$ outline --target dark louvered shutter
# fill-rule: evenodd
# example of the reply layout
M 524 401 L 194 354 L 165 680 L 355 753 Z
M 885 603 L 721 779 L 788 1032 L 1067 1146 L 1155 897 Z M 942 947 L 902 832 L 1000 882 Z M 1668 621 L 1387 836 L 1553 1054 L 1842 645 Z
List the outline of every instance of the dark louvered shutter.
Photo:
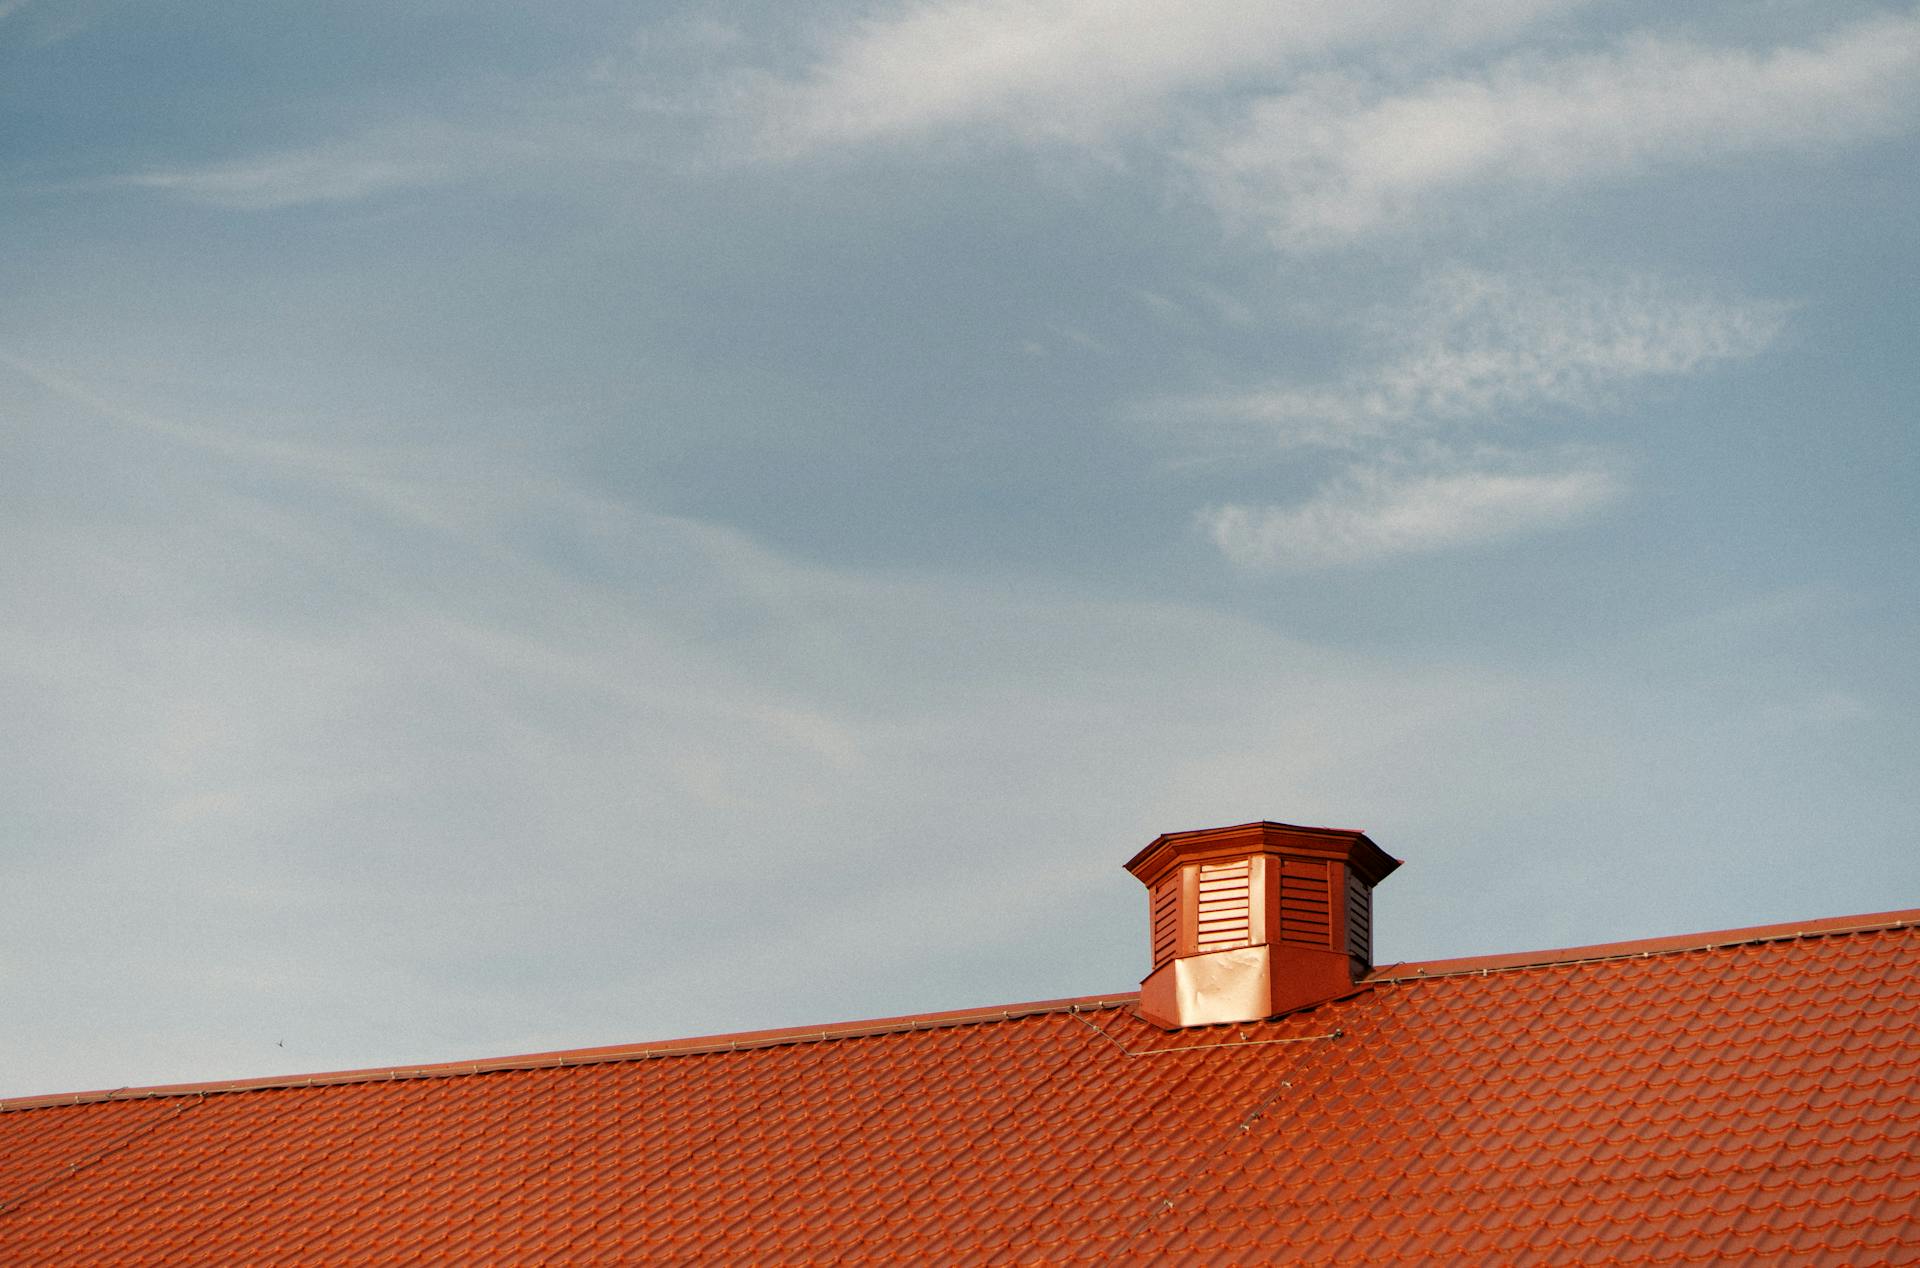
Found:
M 1151 925 L 1153 965 L 1156 969 L 1177 955 L 1180 923 L 1180 906 L 1181 872 L 1177 869 L 1163 879 L 1151 890 Z
M 1332 930 L 1331 889 L 1328 864 L 1320 860 L 1289 858 L 1281 859 L 1280 902 L 1281 929 L 1279 938 L 1283 943 L 1319 949 L 1331 949 Z
M 1360 878 L 1349 873 L 1347 881 L 1347 951 L 1353 963 L 1353 975 L 1356 981 L 1372 969 L 1371 919 L 1371 890 Z

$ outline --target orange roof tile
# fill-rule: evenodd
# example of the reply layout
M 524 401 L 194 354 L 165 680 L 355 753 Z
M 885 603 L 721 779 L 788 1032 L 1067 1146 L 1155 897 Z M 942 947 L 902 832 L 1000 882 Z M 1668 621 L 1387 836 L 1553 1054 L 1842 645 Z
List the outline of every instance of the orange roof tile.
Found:
M 0 1262 L 11 1264 L 446 1262 L 1187 1262 L 1920 1262 L 1920 911 L 1536 955 L 1391 966 L 1345 997 L 1269 1021 L 1166 1032 L 1140 1020 L 1128 995 L 472 1063 L 0 1102 Z

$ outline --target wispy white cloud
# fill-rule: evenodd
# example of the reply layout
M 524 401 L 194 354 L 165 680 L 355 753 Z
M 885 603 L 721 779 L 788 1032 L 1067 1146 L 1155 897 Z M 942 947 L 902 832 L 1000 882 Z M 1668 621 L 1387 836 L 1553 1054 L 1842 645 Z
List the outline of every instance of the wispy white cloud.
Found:
M 213 164 L 136 172 L 117 179 L 121 185 L 164 192 L 207 205 L 234 210 L 267 211 L 308 204 L 352 202 L 403 188 L 432 185 L 450 178 L 455 169 L 445 159 L 405 153 L 384 153 L 357 145 L 343 144 L 267 154 Z
M 1211 202 L 1232 221 L 1261 229 L 1281 248 L 1318 248 L 1429 218 L 1438 198 L 1478 188 L 1553 188 L 1625 173 L 1662 161 L 1689 162 L 1743 153 L 1841 142 L 1911 124 L 1920 94 L 1920 16 L 1887 15 L 1845 27 L 1817 42 L 1757 52 L 1640 37 L 1606 53 L 1549 60 L 1516 56 L 1479 75 L 1437 79 L 1409 89 L 1380 78 L 1328 73 L 1252 105 L 1237 124 L 1193 147 L 1187 156 Z
M 1307 0 L 1285 5 L 1248 5 L 1235 0 L 1200 0 L 1173 7 L 1153 0 L 924 0 L 893 16 L 865 21 L 831 38 L 816 64 L 800 79 L 763 79 L 755 91 L 765 148 L 788 153 L 826 145 L 924 136 L 978 123 L 1024 139 L 1098 140 L 1113 129 L 1153 120 L 1171 99 L 1189 90 L 1229 83 L 1242 76 L 1284 68 L 1344 48 L 1418 41 L 1430 47 L 1470 44 L 1507 35 L 1543 13 L 1576 7 L 1580 0 L 1468 0 L 1450 4 L 1427 0 Z
M 277 470 L 294 479 L 322 483 L 394 519 L 443 533 L 456 533 L 472 529 L 478 509 L 471 498 L 448 488 L 461 475 L 459 456 L 395 447 L 320 445 L 252 437 L 168 418 L 111 398 L 63 370 L 44 366 L 0 345 L 0 365 L 9 368 L 47 392 L 115 424 L 139 430 L 228 463 L 251 468 Z
M 0 22 L 18 19 L 15 28 L 19 38 L 30 48 L 48 48 L 80 34 L 96 25 L 119 0 L 17 0 L 0 0 Z
M 158 162 L 87 185 L 147 190 L 217 208 L 254 212 L 317 204 L 346 204 L 467 180 L 490 189 L 532 188 L 553 192 L 590 171 L 597 190 L 623 173 L 656 168 L 664 159 L 668 133 L 636 127 L 631 86 L 591 68 L 575 81 L 502 90 L 468 111 L 421 116 L 359 131 L 345 130 L 324 141 L 203 162 Z
M 1621 492 L 1618 480 L 1601 465 L 1589 464 L 1545 472 L 1490 468 L 1432 471 L 1376 466 L 1357 466 L 1301 504 L 1287 506 L 1222 505 L 1200 512 L 1199 522 L 1211 540 L 1229 560 L 1244 567 L 1306 570 L 1364 564 L 1395 557 L 1428 553 L 1568 524 L 1613 500 Z
M 1657 277 L 1586 272 L 1554 277 L 1494 274 L 1457 267 L 1438 271 L 1405 303 L 1388 306 L 1358 324 L 1371 359 L 1344 376 L 1322 383 L 1277 383 L 1253 390 L 1154 402 L 1140 412 L 1162 426 L 1172 425 L 1187 448 L 1217 448 L 1252 436 L 1264 446 L 1324 448 L 1353 454 L 1349 468 L 1297 505 L 1215 505 L 1198 513 L 1207 536 L 1228 559 L 1247 568 L 1320 569 L 1459 548 L 1569 524 L 1619 499 L 1626 489 L 1612 465 L 1589 457 L 1478 450 L 1462 456 L 1445 446 L 1477 433 L 1504 432 L 1567 410 L 1592 411 L 1616 405 L 1627 386 L 1650 377 L 1687 375 L 1757 354 L 1778 337 L 1788 310 L 1779 303 L 1689 295 Z
M 1280 444 L 1349 447 L 1436 423 L 1485 424 L 1552 407 L 1592 410 L 1614 403 L 1625 384 L 1648 378 L 1685 375 L 1758 355 L 1778 337 L 1790 309 L 1784 303 L 1685 294 L 1670 282 L 1644 274 L 1610 276 L 1592 273 L 1545 277 L 1452 268 L 1435 273 L 1410 302 L 1380 310 L 1362 325 L 1366 344 L 1377 351 L 1375 359 L 1334 382 L 1273 384 L 1255 389 L 1156 402 L 1142 408 L 1142 414 L 1186 428 L 1251 427 Z

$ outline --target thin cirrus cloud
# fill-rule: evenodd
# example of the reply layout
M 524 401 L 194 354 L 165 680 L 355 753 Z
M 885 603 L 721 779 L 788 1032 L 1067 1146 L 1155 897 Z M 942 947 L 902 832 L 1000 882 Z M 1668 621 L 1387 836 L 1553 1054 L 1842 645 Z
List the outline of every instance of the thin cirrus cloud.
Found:
M 1578 7 L 1582 0 L 1464 0 L 1460 3 L 1308 0 L 1284 6 L 1249 6 L 1234 0 L 1202 0 L 1174 7 L 1145 0 L 937 0 L 911 6 L 899 16 L 857 23 L 830 40 L 810 70 L 796 79 L 763 79 L 756 90 L 761 150 L 789 155 L 826 146 L 921 137 L 959 127 L 982 125 L 1028 140 L 1098 141 L 1114 129 L 1154 119 L 1170 99 L 1190 90 L 1229 83 L 1237 76 L 1277 70 L 1341 49 L 1386 45 L 1465 46 L 1505 37 L 1544 14 Z
M 444 158 L 432 158 L 400 148 L 345 143 L 259 155 L 217 163 L 137 172 L 116 179 L 118 185 L 167 193 L 196 203 L 227 210 L 268 211 L 304 205 L 353 202 L 400 189 L 440 184 L 454 176 L 454 166 Z
M 1331 383 L 1272 385 L 1245 392 L 1159 403 L 1151 410 L 1162 422 L 1176 424 L 1189 445 L 1205 446 L 1226 431 L 1252 434 L 1278 448 L 1320 447 L 1359 455 L 1344 475 L 1327 482 L 1303 503 L 1285 506 L 1231 503 L 1202 510 L 1198 519 L 1208 538 L 1230 562 L 1252 569 L 1324 569 L 1467 547 L 1510 536 L 1564 527 L 1622 497 L 1625 485 L 1608 465 L 1594 460 L 1486 453 L 1464 460 L 1430 439 L 1537 421 L 1571 410 L 1590 412 L 1610 407 L 1639 379 L 1688 375 L 1757 355 L 1779 336 L 1788 307 L 1772 301 L 1718 299 L 1678 293 L 1672 284 L 1646 275 L 1585 274 L 1556 278 L 1495 274 L 1455 267 L 1431 276 L 1411 302 L 1381 311 L 1365 324 L 1379 357 Z
M 1200 512 L 1198 519 L 1209 538 L 1230 561 L 1247 568 L 1301 571 L 1365 564 L 1401 556 L 1424 554 L 1567 525 L 1615 499 L 1621 491 L 1618 480 L 1602 466 L 1590 464 L 1547 473 L 1493 469 L 1409 472 L 1385 466 L 1359 466 L 1296 506 L 1219 505 Z
M 1756 356 L 1778 339 L 1791 307 L 1773 300 L 1733 299 L 1681 293 L 1674 284 L 1651 275 L 1586 273 L 1554 278 L 1453 267 L 1436 272 L 1410 302 L 1383 309 L 1363 323 L 1366 347 L 1378 350 L 1374 358 L 1340 378 L 1320 383 L 1277 382 L 1242 390 L 1154 402 L 1140 413 L 1201 437 L 1223 428 L 1251 430 L 1284 447 L 1349 448 L 1440 424 L 1490 423 L 1552 409 L 1599 410 L 1615 403 L 1624 387 L 1638 380 L 1689 375 Z
M 1647 165 L 1840 142 L 1910 126 L 1920 92 L 1920 16 L 1902 13 L 1860 21 L 1809 44 L 1754 51 L 1639 37 L 1609 52 L 1548 60 L 1512 57 L 1480 75 L 1443 78 L 1406 88 L 1354 75 L 1318 75 L 1298 89 L 1254 102 L 1235 125 L 1190 148 L 1185 156 L 1208 200 L 1231 222 L 1261 229 L 1281 249 L 1317 249 L 1430 220 L 1438 198 L 1481 187 L 1550 189 L 1630 173 Z
M 0 0 L 0 23 L 8 23 L 12 29 L 5 34 L 21 41 L 26 47 L 38 49 L 50 47 L 85 31 L 99 21 L 106 7 L 104 0 L 85 0 L 75 3 L 49 5 L 37 0 Z

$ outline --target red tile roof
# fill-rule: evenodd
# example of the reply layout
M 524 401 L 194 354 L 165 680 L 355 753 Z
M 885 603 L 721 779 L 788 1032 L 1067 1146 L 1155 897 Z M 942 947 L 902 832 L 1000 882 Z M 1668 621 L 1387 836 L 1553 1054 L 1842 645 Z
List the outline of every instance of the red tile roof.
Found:
M 1920 1263 L 1920 910 L 1546 954 L 1385 967 L 1349 996 L 1273 1020 L 1168 1033 L 1139 1020 L 1127 996 L 462 1064 L 0 1102 L 0 1264 L 444 1262 L 1179 1262 Z

